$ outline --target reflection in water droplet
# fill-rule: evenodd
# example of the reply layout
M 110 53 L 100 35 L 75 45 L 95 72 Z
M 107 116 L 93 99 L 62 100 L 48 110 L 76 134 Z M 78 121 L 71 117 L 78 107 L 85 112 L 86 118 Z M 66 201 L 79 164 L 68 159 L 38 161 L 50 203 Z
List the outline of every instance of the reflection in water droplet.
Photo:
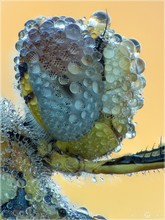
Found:
M 87 209 L 84 207 L 80 207 L 77 211 L 87 215 L 89 214 Z

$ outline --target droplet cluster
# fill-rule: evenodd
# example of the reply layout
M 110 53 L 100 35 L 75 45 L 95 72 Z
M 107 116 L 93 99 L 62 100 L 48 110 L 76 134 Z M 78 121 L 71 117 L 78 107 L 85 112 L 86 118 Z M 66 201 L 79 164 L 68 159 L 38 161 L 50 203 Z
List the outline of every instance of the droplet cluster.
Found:
M 105 67 L 105 79 L 106 77 L 105 86 L 105 91 L 102 97 L 103 105 L 103 112 L 107 114 L 112 115 L 112 124 L 117 131 L 124 137 L 131 138 L 135 136 L 135 131 L 134 124 L 132 121 L 133 117 L 138 109 L 139 109 L 143 106 L 143 102 L 142 91 L 146 84 L 146 81 L 143 72 L 145 68 L 145 64 L 143 60 L 139 56 L 139 50 L 137 50 L 134 42 L 128 39 L 124 39 L 120 42 L 114 40 L 114 37 L 112 37 L 105 48 L 103 52 Z
M 18 79 L 21 85 L 23 91 L 32 89 L 33 93 L 37 100 L 36 105 L 38 105 L 41 113 L 41 118 L 48 133 L 57 139 L 67 141 L 77 139 L 86 134 L 94 124 L 95 120 L 99 117 L 99 113 L 102 107 L 102 103 L 103 83 L 101 79 L 101 74 L 103 71 L 103 66 L 99 61 L 102 55 L 95 49 L 95 42 L 88 31 L 85 28 L 84 24 L 71 18 L 62 16 L 63 17 L 44 18 L 44 17 L 26 22 L 25 27 L 19 34 L 19 39 L 16 44 L 16 48 L 20 53 L 19 57 L 15 58 L 16 65 L 15 68 L 18 73 Z M 28 80 L 30 84 L 25 83 L 21 84 L 21 77 L 26 75 L 21 73 L 27 71 L 29 76 Z M 20 68 L 22 63 L 26 63 L 28 67 Z M 33 100 L 35 97 L 26 98 L 28 105 L 28 101 Z M 33 111 L 34 116 L 36 111 Z
M 135 114 L 137 110 L 143 106 L 143 102 L 142 91 L 146 84 L 145 78 L 143 74 L 145 68 L 145 64 L 143 60 L 139 56 L 141 50 L 141 46 L 139 42 L 135 39 L 128 39 L 120 35 L 110 28 L 110 19 L 108 15 L 104 12 L 95 12 L 90 18 L 87 23 L 87 27 L 91 35 L 95 38 L 97 49 L 102 52 L 103 56 L 101 59 L 101 61 L 104 67 L 104 93 L 102 97 L 103 105 L 102 112 L 107 115 L 111 116 L 111 126 L 120 140 L 126 137 L 131 138 L 135 136 L 135 125 L 132 121 Z

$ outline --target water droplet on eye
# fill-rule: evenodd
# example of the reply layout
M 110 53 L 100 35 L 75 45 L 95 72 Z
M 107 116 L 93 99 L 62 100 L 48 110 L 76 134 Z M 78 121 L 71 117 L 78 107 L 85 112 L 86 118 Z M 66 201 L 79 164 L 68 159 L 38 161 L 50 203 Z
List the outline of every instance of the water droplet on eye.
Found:
M 19 65 L 20 59 L 17 55 L 14 59 L 14 61 L 17 65 L 18 63 Z
M 125 57 L 121 57 L 123 58 L 120 58 L 119 63 L 119 65 L 122 69 L 127 70 L 128 70 L 130 66 L 130 62 L 129 58 Z
M 40 67 L 38 63 L 37 63 L 33 65 L 32 64 L 31 71 L 33 73 L 40 73 Z
M 119 45 L 118 49 L 120 52 L 121 53 L 125 56 L 129 57 L 130 56 L 130 52 L 128 48 L 127 47 L 123 45 Z
M 133 61 L 132 61 L 130 69 L 132 73 L 140 74 L 144 72 L 145 68 L 145 62 L 142 60 L 144 59 L 138 58 L 136 59 Z
M 140 53 L 141 51 L 141 46 L 139 42 L 135 39 L 130 39 L 134 44 L 137 52 Z
M 90 116 L 93 120 L 95 114 L 93 111 L 90 115 Z
M 122 40 L 122 36 L 118 34 L 114 34 L 114 36 L 116 40 L 116 42 L 121 42 Z
M 110 18 L 108 14 L 106 12 L 102 11 L 99 11 L 94 13 L 93 12 L 92 17 L 94 18 L 100 23 L 102 23 L 106 24 L 106 23 L 110 24 Z
M 131 109 L 127 107 L 123 107 L 122 110 L 122 115 L 125 117 L 129 117 L 131 114 Z
M 28 53 L 27 54 L 26 58 L 28 62 L 32 63 L 36 63 L 39 62 L 39 58 L 38 54 L 33 51 L 31 51 Z
M 92 64 L 93 62 L 93 60 L 91 56 L 90 55 L 87 55 L 83 56 L 81 60 L 83 64 L 87 66 Z
M 81 110 L 84 109 L 85 106 L 84 105 L 83 101 L 79 100 L 78 99 L 75 103 L 75 107 L 77 110 Z
M 77 64 L 73 63 L 69 63 L 68 68 L 69 72 L 73 74 L 79 74 L 81 70 L 80 66 Z
M 84 93 L 84 98 L 88 99 L 89 97 L 90 99 L 90 94 L 86 91 Z
M 92 82 L 92 80 L 88 78 L 85 78 L 83 81 L 83 85 L 87 87 L 91 86 Z
M 22 40 L 26 35 L 25 30 L 21 30 L 18 35 L 19 36 L 19 40 Z
M 84 207 L 81 207 L 77 209 L 77 211 L 82 213 L 86 215 L 90 215 L 89 214 L 88 210 Z
M 142 77 L 144 76 L 140 77 L 134 82 L 132 82 L 132 87 L 134 90 L 138 90 L 144 88 L 146 84 L 146 81 L 144 77 Z
M 126 49 L 127 47 L 129 51 L 133 53 L 135 51 L 135 47 L 134 43 L 130 40 L 123 40 L 121 44 L 122 45 L 126 47 Z
M 72 17 L 69 17 L 65 18 L 65 21 L 68 23 L 75 23 L 75 19 L 72 18 Z
M 113 74 L 118 76 L 119 75 L 121 74 L 120 70 L 117 68 L 113 68 Z
M 70 115 L 69 118 L 70 123 L 75 123 L 77 120 L 77 116 L 75 115 Z
M 62 20 L 61 19 L 57 20 L 57 21 L 54 25 L 55 28 L 62 29 L 62 30 L 65 29 L 65 22 Z
M 57 22 L 55 21 L 59 20 L 59 17 L 57 16 L 55 16 L 51 18 L 53 22 Z
M 108 59 L 111 59 L 114 55 L 114 50 L 112 48 L 106 47 L 105 46 L 103 53 L 104 57 Z
M 85 55 L 92 55 L 93 53 L 93 48 L 89 47 L 85 47 L 84 49 L 83 47 L 83 51 Z
M 23 42 L 24 41 L 21 40 L 17 41 L 17 43 L 15 45 L 16 50 L 19 51 L 22 49 Z
M 70 87 L 69 87 L 71 92 L 74 94 L 77 94 L 82 92 L 81 86 L 80 83 L 76 82 L 72 82 L 70 85 Z
M 99 90 L 98 85 L 98 84 L 95 80 L 92 84 L 93 91 L 96 93 L 98 93 Z
M 54 24 L 52 20 L 48 20 L 46 21 L 40 26 L 40 30 L 43 30 L 46 31 L 44 30 L 48 31 L 48 29 L 53 28 Z
M 25 24 L 25 29 L 28 31 L 33 27 L 37 25 L 36 21 L 34 20 L 28 20 Z
M 90 47 L 94 48 L 95 46 L 95 41 L 92 37 L 88 36 L 86 38 L 85 36 L 84 43 L 86 47 Z
M 114 106 L 116 107 L 112 108 L 112 110 L 111 110 L 113 115 L 118 115 L 121 111 L 121 110 L 120 106 Z
M 66 29 L 66 34 L 67 38 L 74 40 L 77 40 L 81 38 L 81 32 L 80 27 L 76 24 L 69 24 L 68 26 L 67 24 L 65 31 Z
M 81 116 L 84 120 L 85 119 L 87 114 L 86 113 L 84 110 L 81 114 Z
M 65 75 L 61 75 L 63 76 L 59 76 L 58 79 L 59 83 L 62 85 L 67 85 L 69 82 L 69 78 Z
M 100 215 L 96 215 L 98 216 L 94 216 L 94 220 L 105 220 L 107 219 Z
M 31 41 L 36 41 L 40 40 L 40 32 L 36 29 L 31 29 L 28 33 L 28 35 Z

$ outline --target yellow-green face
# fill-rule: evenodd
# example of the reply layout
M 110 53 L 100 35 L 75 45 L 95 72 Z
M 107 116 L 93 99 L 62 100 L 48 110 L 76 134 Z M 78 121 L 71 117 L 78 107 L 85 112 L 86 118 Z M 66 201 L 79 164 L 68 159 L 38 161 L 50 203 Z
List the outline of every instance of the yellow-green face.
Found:
M 139 57 L 140 49 L 140 45 L 138 41 L 134 39 L 128 39 L 117 34 L 110 28 L 110 17 L 104 12 L 96 12 L 86 21 L 66 17 L 40 18 L 26 22 L 24 30 L 19 33 L 19 38 L 16 47 L 19 52 L 19 56 L 15 58 L 18 79 L 22 95 L 31 112 L 38 123 L 52 139 L 57 140 L 57 146 L 65 153 L 87 159 L 94 159 L 110 152 L 115 149 L 119 149 L 120 143 L 125 137 L 130 138 L 135 137 L 135 127 L 132 121 L 133 117 L 137 110 L 143 106 L 142 90 L 145 85 L 145 79 L 143 73 L 145 66 L 144 61 Z

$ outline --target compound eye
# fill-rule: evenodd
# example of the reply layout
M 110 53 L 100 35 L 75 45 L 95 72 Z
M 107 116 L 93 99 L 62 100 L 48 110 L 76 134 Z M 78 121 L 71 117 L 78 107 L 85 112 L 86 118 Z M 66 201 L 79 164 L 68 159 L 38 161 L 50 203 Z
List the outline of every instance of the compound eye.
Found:
M 100 23 L 104 24 L 108 24 L 109 26 L 110 22 L 110 18 L 108 14 L 106 13 L 108 12 L 99 11 L 94 13 L 93 13 L 91 17 L 92 18 L 97 22 Z

